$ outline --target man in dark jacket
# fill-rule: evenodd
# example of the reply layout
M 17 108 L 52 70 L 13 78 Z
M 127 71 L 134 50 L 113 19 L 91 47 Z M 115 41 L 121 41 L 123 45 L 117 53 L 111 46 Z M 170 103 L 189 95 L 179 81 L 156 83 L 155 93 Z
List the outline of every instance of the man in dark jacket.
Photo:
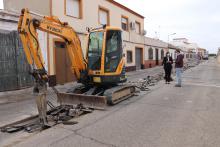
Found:
M 169 52 L 167 52 L 166 55 L 163 60 L 162 65 L 164 66 L 165 76 L 166 84 L 170 84 L 171 78 L 171 73 L 173 61 L 172 57 L 171 57 Z
M 175 63 L 176 74 L 176 78 L 177 84 L 176 83 L 175 87 L 181 87 L 182 81 L 183 66 L 184 62 L 183 64 L 184 55 L 180 53 L 180 50 L 177 50 L 176 53 L 177 53 L 177 57 Z

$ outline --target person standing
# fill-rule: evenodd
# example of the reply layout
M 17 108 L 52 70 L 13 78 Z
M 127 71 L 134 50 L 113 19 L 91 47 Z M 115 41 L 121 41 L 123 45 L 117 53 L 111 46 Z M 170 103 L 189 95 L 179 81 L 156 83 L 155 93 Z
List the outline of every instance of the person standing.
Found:
M 167 52 L 166 55 L 163 60 L 162 64 L 164 67 L 165 74 L 165 78 L 166 84 L 170 84 L 171 78 L 171 74 L 173 61 L 172 57 L 171 57 L 169 52 Z
M 182 85 L 181 86 L 182 82 L 182 78 L 183 68 L 183 63 L 184 55 L 180 53 L 180 50 L 176 50 L 177 56 L 175 62 L 176 75 L 176 79 L 177 85 L 176 83 L 175 87 L 181 87 Z

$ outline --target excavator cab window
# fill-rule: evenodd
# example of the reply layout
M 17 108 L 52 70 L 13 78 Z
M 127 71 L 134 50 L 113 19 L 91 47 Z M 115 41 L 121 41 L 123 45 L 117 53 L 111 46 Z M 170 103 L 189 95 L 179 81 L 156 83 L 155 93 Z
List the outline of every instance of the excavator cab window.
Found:
M 100 70 L 101 68 L 101 61 L 102 51 L 103 43 L 104 33 L 102 32 L 92 32 L 91 34 L 90 32 L 89 41 L 88 57 L 88 61 L 89 65 L 88 64 L 89 69 L 94 70 Z
M 106 41 L 106 45 L 105 62 L 105 72 L 115 72 L 117 69 L 118 65 L 121 60 L 122 56 L 122 46 L 121 31 L 115 30 L 109 30 L 108 32 L 107 30 Z

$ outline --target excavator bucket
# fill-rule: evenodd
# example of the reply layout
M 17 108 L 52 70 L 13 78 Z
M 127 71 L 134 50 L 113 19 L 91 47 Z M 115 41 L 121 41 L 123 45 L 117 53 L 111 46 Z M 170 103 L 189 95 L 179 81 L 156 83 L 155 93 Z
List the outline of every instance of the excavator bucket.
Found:
M 57 93 L 58 98 L 58 102 L 62 105 L 73 105 L 82 104 L 87 107 L 95 109 L 105 109 L 105 108 L 107 105 L 107 101 L 105 96 L 88 95 L 81 94 L 65 93 Z

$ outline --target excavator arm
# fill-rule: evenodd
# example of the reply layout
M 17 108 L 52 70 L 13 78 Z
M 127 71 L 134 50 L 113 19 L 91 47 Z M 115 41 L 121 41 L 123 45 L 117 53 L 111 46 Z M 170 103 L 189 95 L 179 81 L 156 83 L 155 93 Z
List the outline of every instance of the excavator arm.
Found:
M 68 25 L 68 23 L 62 22 L 56 17 L 51 16 L 53 17 L 45 16 L 40 19 L 33 18 L 31 14 L 35 14 L 26 9 L 22 9 L 18 24 L 18 31 L 23 45 L 24 51 L 26 55 L 28 63 L 30 64 L 32 68 L 32 72 L 31 72 L 35 79 L 39 82 L 44 83 L 48 82 L 48 77 L 47 72 L 44 66 L 44 61 L 42 56 L 42 52 L 40 47 L 38 37 L 37 30 L 40 30 L 47 33 L 52 34 L 61 38 L 65 41 L 68 53 L 71 63 L 71 69 L 72 71 L 75 75 L 78 80 L 81 80 L 82 77 L 81 72 L 86 71 L 86 67 L 87 65 L 85 59 L 84 59 L 80 41 L 76 33 L 73 28 Z

